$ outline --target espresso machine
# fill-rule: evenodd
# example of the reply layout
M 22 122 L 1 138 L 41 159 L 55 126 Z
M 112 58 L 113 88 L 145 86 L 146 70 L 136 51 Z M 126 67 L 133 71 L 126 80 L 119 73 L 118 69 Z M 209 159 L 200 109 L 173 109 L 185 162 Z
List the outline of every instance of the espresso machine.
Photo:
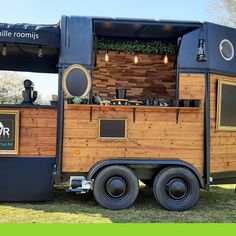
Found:
M 25 89 L 26 90 L 22 91 L 23 100 L 22 104 L 29 105 L 35 104 L 34 103 L 34 102 L 37 98 L 38 93 L 36 92 L 38 91 L 34 91 L 34 85 L 32 81 L 27 79 L 28 80 L 25 80 L 23 84 Z

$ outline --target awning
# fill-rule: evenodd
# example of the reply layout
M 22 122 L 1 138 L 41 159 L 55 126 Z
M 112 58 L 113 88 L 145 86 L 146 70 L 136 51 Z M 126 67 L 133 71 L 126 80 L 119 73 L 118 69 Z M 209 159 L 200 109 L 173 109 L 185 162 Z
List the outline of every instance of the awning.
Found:
M 34 45 L 43 45 L 56 48 L 59 48 L 60 44 L 60 30 L 58 25 L 43 25 L 21 24 L 8 24 L 0 23 L 0 42 L 11 43 L 29 44 Z
M 57 65 L 59 56 L 60 40 L 60 30 L 59 25 L 43 25 L 21 24 L 8 24 L 0 23 L 0 70 L 26 71 L 52 73 L 57 73 L 58 70 Z M 3 47 L 6 52 L 4 56 L 3 52 Z M 39 57 L 39 49 L 41 50 L 41 54 Z
M 176 21 L 154 20 L 131 19 L 109 18 L 94 18 L 94 31 L 96 36 L 101 37 L 124 38 L 147 39 L 172 40 L 182 36 L 187 33 L 192 31 L 198 28 L 202 27 L 203 23 L 199 22 L 191 21 Z

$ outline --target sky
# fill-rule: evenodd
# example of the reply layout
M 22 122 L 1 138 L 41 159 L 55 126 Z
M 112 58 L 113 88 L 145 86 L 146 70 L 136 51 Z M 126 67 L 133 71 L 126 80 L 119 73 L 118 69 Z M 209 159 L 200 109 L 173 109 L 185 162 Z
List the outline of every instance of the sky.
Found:
M 6 1 L 0 0 L 1 6 L 0 23 L 21 23 L 44 24 L 51 24 L 58 23 L 62 15 L 94 16 L 118 17 L 133 18 L 162 19 L 173 20 L 209 21 L 211 20 L 208 12 L 209 4 L 215 0 L 56 0 L 8 0 Z M 57 94 L 57 75 L 26 73 L 22 74 L 33 81 L 35 86 L 35 90 L 38 90 L 44 98 L 48 97 L 52 94 Z M 51 86 L 45 87 L 45 79 Z

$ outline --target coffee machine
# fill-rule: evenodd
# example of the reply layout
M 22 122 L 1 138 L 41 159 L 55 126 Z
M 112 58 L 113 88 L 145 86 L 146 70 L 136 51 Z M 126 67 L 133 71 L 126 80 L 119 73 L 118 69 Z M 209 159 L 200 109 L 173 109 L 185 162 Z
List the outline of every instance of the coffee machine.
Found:
M 25 89 L 26 90 L 22 91 L 23 100 L 22 104 L 30 105 L 34 103 L 34 102 L 37 98 L 38 93 L 36 92 L 38 91 L 34 91 L 34 85 L 32 81 L 27 79 L 28 80 L 25 80 L 23 84 Z

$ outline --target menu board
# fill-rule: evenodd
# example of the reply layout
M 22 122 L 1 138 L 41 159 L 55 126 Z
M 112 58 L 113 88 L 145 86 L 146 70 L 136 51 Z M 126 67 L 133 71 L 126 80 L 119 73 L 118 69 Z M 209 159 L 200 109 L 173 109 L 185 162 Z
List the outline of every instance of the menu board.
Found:
M 105 119 L 101 118 L 99 121 L 99 138 L 102 139 L 126 139 L 126 131 L 127 123 L 126 119 Z
M 11 110 L 0 110 L 0 154 L 18 154 L 19 140 L 19 111 Z

